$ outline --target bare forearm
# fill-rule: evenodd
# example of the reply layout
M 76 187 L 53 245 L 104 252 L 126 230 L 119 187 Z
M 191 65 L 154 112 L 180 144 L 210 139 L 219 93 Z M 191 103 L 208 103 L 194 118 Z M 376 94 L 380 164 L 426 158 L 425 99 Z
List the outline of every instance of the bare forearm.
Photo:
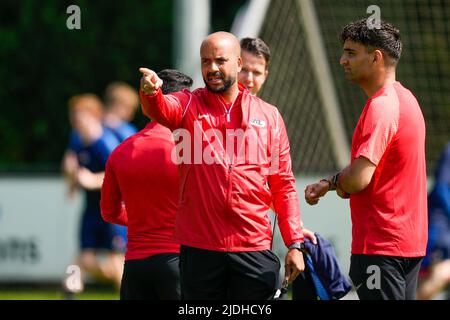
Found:
M 341 171 L 336 181 L 336 187 L 349 194 L 352 194 L 360 192 L 366 188 L 370 183 L 375 170 L 376 166 L 367 159 L 363 157 L 361 157 L 354 160 L 351 164 Z
M 367 187 L 370 182 L 365 176 L 359 175 L 353 170 L 351 166 L 346 167 L 341 173 L 337 182 L 337 187 L 349 194 L 354 194 L 359 192 L 363 190 Z
M 82 168 L 78 171 L 77 176 L 77 181 L 79 185 L 85 189 L 90 190 L 97 190 L 101 189 L 104 178 L 105 172 L 94 173 L 84 168 Z
M 313 205 L 317 204 L 320 198 L 324 196 L 329 190 L 336 190 L 339 197 L 346 199 L 351 194 L 357 193 L 365 189 L 369 185 L 376 168 L 376 165 L 372 163 L 367 159 L 363 157 L 359 157 L 353 161 L 351 165 L 348 166 L 334 176 L 330 176 L 314 184 L 308 185 L 305 190 L 305 199 L 309 205 Z
M 345 192 L 349 194 L 357 193 L 358 192 L 364 189 L 363 185 L 361 183 L 358 178 L 351 169 L 351 166 L 348 166 L 342 170 L 338 178 L 337 183 L 337 188 L 339 188 Z

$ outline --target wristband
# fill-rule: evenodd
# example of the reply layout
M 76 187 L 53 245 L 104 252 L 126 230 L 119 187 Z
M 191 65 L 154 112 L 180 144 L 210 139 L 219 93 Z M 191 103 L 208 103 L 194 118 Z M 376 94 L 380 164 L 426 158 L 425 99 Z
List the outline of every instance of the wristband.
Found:
M 341 173 L 342 172 L 339 172 L 335 174 L 332 179 L 332 184 L 334 189 L 332 190 L 336 190 L 336 189 L 338 186 L 338 180 Z
M 298 249 L 299 251 L 303 251 L 304 247 L 304 242 L 296 242 L 292 244 L 288 247 L 289 251 L 291 249 Z

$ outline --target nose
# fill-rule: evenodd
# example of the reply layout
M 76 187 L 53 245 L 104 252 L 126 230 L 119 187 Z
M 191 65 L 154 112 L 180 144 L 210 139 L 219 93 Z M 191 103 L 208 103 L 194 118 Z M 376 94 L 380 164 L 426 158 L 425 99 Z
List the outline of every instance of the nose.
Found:
M 251 84 L 253 81 L 253 73 L 251 72 L 247 72 L 245 75 L 245 80 L 246 84 Z
M 347 60 L 345 56 L 346 55 L 342 55 L 340 58 L 340 61 L 339 62 L 341 66 L 345 66 L 343 65 L 347 63 Z
M 218 72 L 219 70 L 219 69 L 218 65 L 214 62 L 213 61 L 210 65 L 210 71 L 213 72 Z

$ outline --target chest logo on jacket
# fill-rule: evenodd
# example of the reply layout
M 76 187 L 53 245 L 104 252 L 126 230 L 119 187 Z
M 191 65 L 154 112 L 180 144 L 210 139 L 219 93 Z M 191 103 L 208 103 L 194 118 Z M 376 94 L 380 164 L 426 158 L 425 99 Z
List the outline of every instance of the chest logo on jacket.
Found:
M 251 119 L 249 122 L 251 125 L 259 127 L 264 127 L 266 126 L 266 122 L 262 120 L 256 119 Z

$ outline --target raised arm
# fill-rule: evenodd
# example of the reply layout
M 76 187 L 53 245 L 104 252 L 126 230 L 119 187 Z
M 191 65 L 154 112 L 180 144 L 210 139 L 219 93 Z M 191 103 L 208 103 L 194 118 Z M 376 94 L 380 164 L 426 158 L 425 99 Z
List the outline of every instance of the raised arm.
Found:
M 180 92 L 175 94 L 163 95 L 161 88 L 163 82 L 154 71 L 146 68 L 140 68 L 139 70 L 143 75 L 140 84 L 140 97 L 142 110 L 145 115 L 172 130 L 180 127 L 182 122 L 183 114 L 191 98 L 187 94 Z

